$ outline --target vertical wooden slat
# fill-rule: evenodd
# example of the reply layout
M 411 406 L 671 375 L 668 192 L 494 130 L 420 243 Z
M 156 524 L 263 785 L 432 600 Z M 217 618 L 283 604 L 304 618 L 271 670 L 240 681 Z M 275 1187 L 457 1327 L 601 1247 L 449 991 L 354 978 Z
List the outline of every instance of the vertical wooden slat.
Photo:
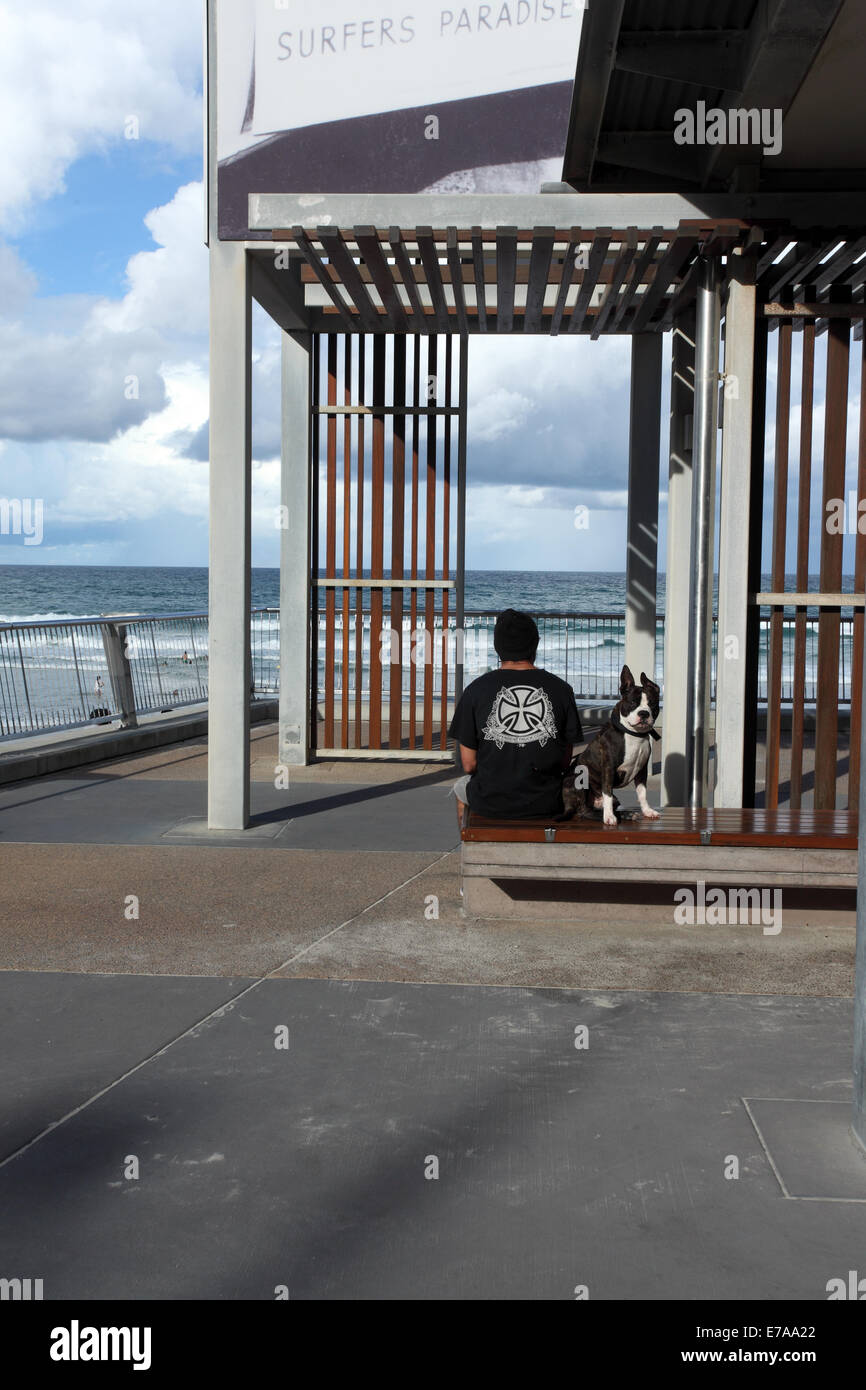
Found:
M 351 594 L 348 583 L 342 588 L 341 701 L 341 715 L 340 746 L 346 750 L 349 746 L 350 670 L 350 606 Z M 342 519 L 343 541 L 343 576 L 347 581 L 351 573 L 351 492 L 352 470 L 352 416 L 348 412 L 343 419 L 343 514 Z M 344 406 L 352 405 L 352 358 L 355 339 L 353 335 L 344 335 Z
M 775 591 L 783 591 L 785 586 L 785 568 L 789 447 L 792 327 L 788 320 L 780 324 L 778 350 L 772 557 L 772 586 Z M 771 614 L 768 665 L 766 767 L 766 806 L 773 809 L 778 805 L 781 721 L 781 698 L 784 610 L 777 608 Z
M 862 680 L 864 648 L 864 610 L 857 607 L 854 611 L 853 626 L 849 763 L 848 808 L 856 809 L 858 805 L 858 793 L 861 768 L 860 757 L 860 742 L 863 702 Z M 859 504 L 866 495 L 866 334 L 861 344 L 860 407 L 857 496 L 858 506 L 858 526 L 855 543 L 855 566 L 854 593 L 862 596 L 866 583 L 866 534 L 861 534 L 859 527 Z
M 435 411 L 437 396 L 435 392 L 427 404 L 435 408 L 426 415 L 425 565 L 425 578 L 435 578 L 436 527 L 436 486 L 437 418 Z M 425 639 L 423 729 L 423 747 L 430 750 L 433 746 L 433 649 L 435 618 L 435 590 L 428 588 L 425 592 Z M 427 379 L 435 381 L 438 375 L 438 338 L 432 335 L 428 340 Z
M 392 474 L 391 579 L 402 579 L 404 575 L 405 460 L 406 415 L 396 413 L 393 417 Z M 392 634 L 389 699 L 389 745 L 392 750 L 402 747 L 403 667 L 402 632 L 403 614 L 403 589 L 398 588 L 390 590 L 390 618 Z M 393 405 L 403 407 L 406 400 L 406 337 L 398 334 L 393 340 Z
M 385 417 L 383 411 L 385 400 L 386 337 L 377 334 L 373 341 L 373 397 L 371 507 L 371 578 L 382 579 L 384 571 L 384 507 Z M 380 586 L 371 590 L 369 726 L 369 748 L 378 750 L 382 745 L 381 728 L 382 694 L 381 643 L 383 608 L 383 592 Z
M 419 413 L 420 397 L 421 345 L 419 335 L 413 338 L 412 431 L 411 494 L 411 533 L 410 578 L 418 579 L 419 468 Z M 416 703 L 417 679 L 417 663 L 414 658 L 418 615 L 418 590 L 413 586 L 410 598 L 410 637 L 409 748 L 415 748 L 417 736 Z
M 326 417 L 327 455 L 326 476 L 326 578 L 336 577 L 336 448 L 337 420 L 332 413 Z M 334 703 L 335 669 L 335 592 L 332 586 L 327 586 L 325 598 L 325 703 L 323 732 L 326 748 L 334 747 L 335 712 Z M 336 405 L 337 337 L 330 334 L 327 346 L 327 405 Z
M 850 320 L 830 319 L 828 326 L 824 451 L 820 586 L 823 593 L 841 591 L 843 555 L 843 534 L 830 532 L 827 527 L 828 501 L 844 498 Z M 840 633 L 840 609 L 821 608 L 819 615 L 815 766 L 815 809 L 835 809 L 836 799 Z M 850 301 L 850 289 L 843 286 L 830 286 L 830 300 L 839 303 Z
M 459 645 L 457 649 L 455 677 L 455 702 L 462 695 L 465 648 L 465 562 L 466 502 L 467 402 L 468 364 L 468 336 L 460 339 L 460 353 L 458 387 L 458 399 L 457 498 L 456 551 L 455 560 L 455 613 Z
M 360 749 L 363 745 L 362 715 L 363 703 L 363 676 L 364 670 L 363 645 L 364 589 L 358 587 L 355 596 L 355 693 L 353 746 Z M 361 413 L 358 418 L 357 438 L 356 493 L 356 578 L 363 577 L 364 550 L 365 438 L 365 417 Z M 358 390 L 357 403 L 362 406 L 365 402 L 367 346 L 369 340 L 362 335 L 358 342 Z
M 450 506 L 452 417 L 446 413 L 444 427 L 442 543 L 442 579 L 450 579 Z M 442 636 L 440 714 L 440 747 L 444 750 L 447 746 L 448 706 L 448 651 L 450 607 L 448 589 L 442 589 Z M 446 341 L 445 372 L 445 406 L 450 410 L 452 398 L 453 338 L 450 334 Z
M 813 323 L 806 323 L 803 330 L 800 426 L 796 586 L 797 592 L 806 592 L 808 588 L 810 525 L 811 463 L 813 431 L 814 357 L 815 328 Z M 791 767 L 791 809 L 801 809 L 802 799 L 807 623 L 807 609 L 797 608 L 795 622 Z

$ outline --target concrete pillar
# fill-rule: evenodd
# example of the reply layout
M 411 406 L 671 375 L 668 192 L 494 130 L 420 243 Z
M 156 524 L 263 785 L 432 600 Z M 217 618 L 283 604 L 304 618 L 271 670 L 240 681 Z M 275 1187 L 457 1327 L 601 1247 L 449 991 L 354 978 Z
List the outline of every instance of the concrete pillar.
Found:
M 655 671 L 659 481 L 662 335 L 657 332 L 631 336 L 631 369 L 625 635 L 626 659 L 637 679 L 642 669 L 653 679 L 661 679 Z
M 694 399 L 694 315 L 690 312 L 679 316 L 674 325 L 672 339 L 667 527 L 663 708 L 662 713 L 662 805 L 685 806 L 687 802 L 686 781 L 686 730 L 689 594 L 691 563 L 692 441 Z
M 708 805 L 708 757 L 710 742 L 710 705 L 711 683 L 715 500 L 719 373 L 720 282 L 718 259 L 710 257 L 699 261 L 696 310 L 691 573 L 689 614 L 688 681 L 686 748 L 688 803 L 693 809 Z
M 210 507 L 208 825 L 216 829 L 244 829 L 249 821 L 249 738 L 251 685 L 250 630 L 251 401 L 251 300 L 247 257 L 243 244 L 212 238 L 210 246 Z
M 728 259 L 728 294 L 725 318 L 725 342 L 720 501 L 718 637 L 715 720 L 716 776 L 713 804 L 718 807 L 741 807 L 743 803 L 743 757 L 746 711 L 746 669 L 749 574 L 750 474 L 752 444 L 756 290 L 754 257 L 734 252 Z
M 859 787 L 859 825 L 861 829 L 858 839 L 858 872 L 856 958 L 854 996 L 854 1048 L 852 1130 L 866 1158 L 866 836 L 862 829 L 866 824 L 866 777 L 861 773 Z M 866 768 L 866 718 L 861 723 L 861 769 Z M 866 651 L 864 651 L 864 664 L 863 679 L 866 680 Z
M 310 755 L 311 681 L 317 677 L 310 669 L 311 497 L 310 420 L 310 393 L 311 335 L 282 333 L 282 417 L 281 492 L 282 522 L 280 556 L 280 649 L 279 762 L 288 765 L 307 765 Z

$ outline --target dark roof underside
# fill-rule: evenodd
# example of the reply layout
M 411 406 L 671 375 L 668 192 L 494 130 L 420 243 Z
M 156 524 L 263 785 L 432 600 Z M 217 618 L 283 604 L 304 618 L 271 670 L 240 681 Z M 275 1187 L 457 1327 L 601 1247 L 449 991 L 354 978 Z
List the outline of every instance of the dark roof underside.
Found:
M 866 6 L 865 0 L 590 0 L 584 19 L 563 178 L 579 191 L 738 192 L 866 189 Z M 760 144 L 676 144 L 673 135 L 678 110 L 696 110 L 700 101 L 707 108 L 782 111 L 782 152 L 764 155 Z

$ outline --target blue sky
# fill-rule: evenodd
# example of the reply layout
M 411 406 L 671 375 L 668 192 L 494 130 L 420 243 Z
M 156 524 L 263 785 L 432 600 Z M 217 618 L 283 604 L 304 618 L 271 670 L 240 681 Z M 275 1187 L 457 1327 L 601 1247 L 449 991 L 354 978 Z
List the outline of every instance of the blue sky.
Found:
M 0 535 L 0 564 L 207 564 L 207 461 L 195 443 L 207 421 L 207 251 L 203 243 L 201 5 L 150 0 L 147 6 L 118 6 L 110 0 L 33 0 L 24 7 L 0 0 L 0 120 L 4 135 L 0 195 L 0 497 L 40 498 L 44 509 L 43 544 L 24 548 L 21 536 Z M 624 569 L 629 340 L 475 339 L 471 342 L 467 559 L 470 569 Z M 273 525 L 279 478 L 279 333 L 257 306 L 254 312 L 254 563 L 277 563 L 277 538 Z M 578 503 L 590 508 L 589 530 L 576 532 L 572 520 Z M 796 486 L 796 422 L 792 437 L 792 489 Z M 852 478 L 856 430 L 851 428 L 849 453 Z M 128 139 L 131 118 L 139 138 Z

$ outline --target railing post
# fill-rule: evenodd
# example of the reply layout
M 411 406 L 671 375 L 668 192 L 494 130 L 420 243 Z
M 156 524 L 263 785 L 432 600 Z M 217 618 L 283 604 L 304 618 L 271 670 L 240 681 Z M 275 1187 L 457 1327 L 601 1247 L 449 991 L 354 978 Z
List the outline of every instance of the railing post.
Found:
M 137 715 L 131 669 L 126 649 L 127 629 L 125 624 L 107 622 L 102 625 L 102 637 L 111 687 L 114 707 L 120 717 L 122 728 L 137 728 Z

